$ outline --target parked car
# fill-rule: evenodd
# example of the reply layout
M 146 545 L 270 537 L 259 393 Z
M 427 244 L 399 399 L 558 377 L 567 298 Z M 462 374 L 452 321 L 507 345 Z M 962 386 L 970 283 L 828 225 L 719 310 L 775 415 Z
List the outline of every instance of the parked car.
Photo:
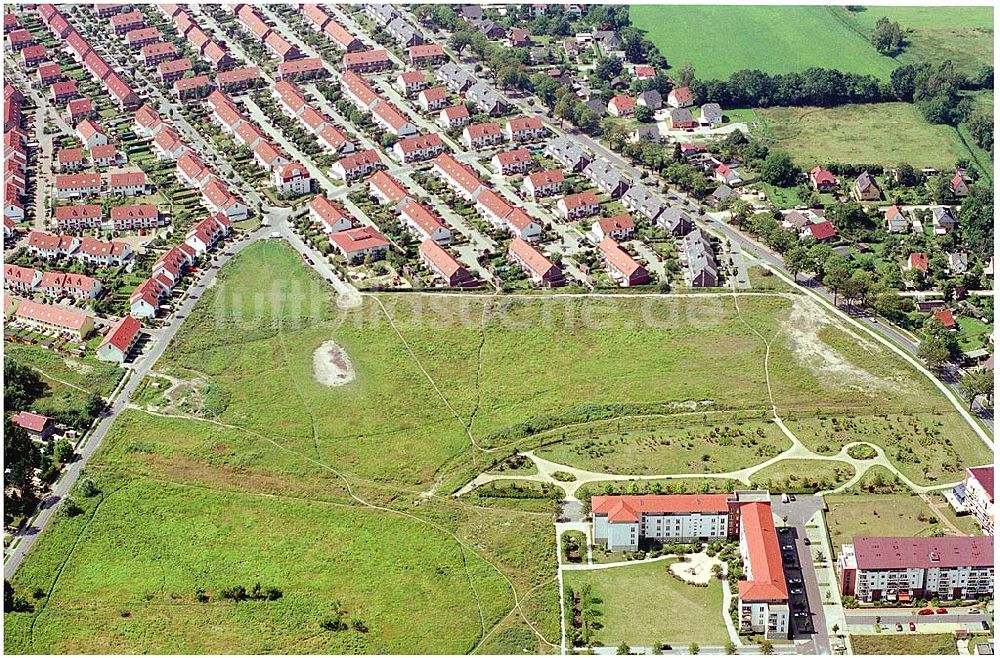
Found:
M 936 614 L 947 614 L 948 612 L 949 611 L 945 608 L 938 607 L 935 611 Z
M 983 620 L 982 622 L 981 620 L 981 626 L 983 630 L 989 632 L 990 630 L 990 625 L 987 621 Z
M 909 629 L 911 632 L 915 632 L 916 630 L 916 626 L 914 622 L 909 622 Z
M 804 589 L 800 587 L 794 587 L 790 589 L 790 593 L 794 595 L 800 595 L 804 593 Z
M 795 585 L 799 585 L 803 583 L 802 579 L 797 577 L 793 577 L 788 579 L 788 583 L 791 584 Z
M 795 612 L 794 615 L 797 618 L 808 618 L 808 615 L 809 616 L 807 612 Z
M 977 614 L 981 614 L 981 613 L 980 609 L 976 608 L 971 608 L 973 609 L 968 610 L 968 614 L 973 614 L 973 615 Z
M 896 630 L 897 632 L 901 632 L 903 631 L 903 627 L 902 624 L 898 623 L 896 625 Z
M 811 542 L 809 538 L 807 537 L 803 539 L 803 543 L 808 546 L 809 544 L 810 546 Z
M 918 615 L 924 616 L 925 615 L 930 615 L 935 614 L 933 610 L 929 608 L 925 608 L 918 611 Z

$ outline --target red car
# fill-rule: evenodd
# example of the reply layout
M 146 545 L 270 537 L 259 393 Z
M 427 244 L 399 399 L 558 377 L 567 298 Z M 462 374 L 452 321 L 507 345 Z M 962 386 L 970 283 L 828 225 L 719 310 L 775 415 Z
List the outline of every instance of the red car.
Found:
M 933 610 L 929 608 L 925 608 L 918 611 L 918 615 L 930 615 L 935 614 Z
M 911 622 L 909 624 L 909 630 L 912 632 L 916 631 L 916 627 L 915 623 Z
M 935 610 L 936 614 L 947 614 L 949 611 L 945 608 L 938 608 Z

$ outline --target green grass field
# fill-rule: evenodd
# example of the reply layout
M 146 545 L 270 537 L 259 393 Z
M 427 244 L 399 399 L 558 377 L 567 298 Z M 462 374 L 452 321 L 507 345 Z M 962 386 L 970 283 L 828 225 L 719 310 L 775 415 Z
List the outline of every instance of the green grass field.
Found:
M 959 158 L 969 157 L 969 152 L 958 138 L 955 129 L 944 125 L 933 125 L 926 122 L 913 105 L 904 103 L 845 105 L 831 108 L 795 107 L 762 108 L 755 110 L 759 120 L 757 132 L 769 145 L 787 151 L 799 165 L 807 169 L 815 165 L 834 162 L 893 166 L 905 161 L 916 167 L 929 166 L 944 169 L 952 167 Z
M 812 67 L 834 68 L 847 72 L 870 74 L 886 80 L 897 64 L 891 58 L 880 55 L 873 48 L 868 37 L 851 24 L 838 20 L 830 8 L 817 6 L 722 6 L 700 5 L 678 6 L 656 5 L 631 5 L 630 12 L 632 24 L 645 32 L 658 47 L 672 68 L 677 69 L 691 62 L 699 79 L 726 79 L 733 72 L 743 69 L 759 69 L 769 73 L 784 73 L 800 71 Z M 722 38 L 726 47 L 718 46 Z
M 840 7 L 829 9 L 838 19 L 856 27 L 863 34 L 870 35 L 878 19 L 883 16 L 898 22 L 907 33 L 906 38 L 908 42 L 904 50 L 896 59 L 901 63 L 927 62 L 936 63 L 950 59 L 960 71 L 971 74 L 976 73 L 982 65 L 993 65 L 993 9 L 987 6 L 922 7 L 910 6 L 870 6 L 850 10 Z
M 82 409 L 93 392 L 106 396 L 112 392 L 125 371 L 113 364 L 99 361 L 91 353 L 81 358 L 61 354 L 38 346 L 13 343 L 5 343 L 4 348 L 7 357 L 32 368 L 46 386 L 41 396 L 33 402 L 32 409 L 43 414 L 51 414 L 63 411 Z
M 7 614 L 7 652 L 210 653 L 223 649 L 249 653 L 465 653 L 478 647 L 481 652 L 550 653 L 559 643 L 559 605 L 554 599 L 555 550 L 549 501 L 508 504 L 447 495 L 518 448 L 585 437 L 603 426 L 605 449 L 635 467 L 653 452 L 664 468 L 694 465 L 713 471 L 753 459 L 762 445 L 786 445 L 757 415 L 770 404 L 763 366 L 764 344 L 751 327 L 771 340 L 770 380 L 779 413 L 807 419 L 831 409 L 862 419 L 919 408 L 946 421 L 955 447 L 973 444 L 936 390 L 888 352 L 838 329 L 810 311 L 797 296 L 742 296 L 738 314 L 732 298 L 506 298 L 399 295 L 367 296 L 359 309 L 337 309 L 327 288 L 284 242 L 260 242 L 226 266 L 217 284 L 206 292 L 156 369 L 174 377 L 198 380 L 207 403 L 175 418 L 132 409 L 121 415 L 87 470 L 105 495 L 81 500 L 85 514 L 55 520 L 12 580 L 18 593 L 34 599 L 34 612 Z M 356 380 L 342 387 L 326 387 L 314 379 L 314 350 L 333 338 L 356 368 Z M 219 597 L 223 588 L 257 583 L 283 590 L 278 601 L 230 602 Z M 324 628 L 337 603 L 368 630 L 331 631 Z M 803 335 L 826 347 L 819 355 L 802 349 Z M 684 427 L 670 425 L 693 407 L 697 412 Z
M 871 535 L 875 534 L 889 536 L 930 536 L 935 529 L 946 529 L 941 523 L 930 523 L 929 518 L 937 516 L 920 496 L 908 494 L 866 494 L 861 496 L 849 495 L 827 495 L 825 499 L 829 509 L 826 518 L 832 544 L 837 552 L 842 544 L 850 543 L 854 536 Z
M 878 635 L 851 635 L 851 641 L 855 654 L 860 655 L 958 655 L 956 640 L 952 634 L 913 634 L 903 635 L 886 633 Z
M 596 606 L 600 613 L 599 621 L 603 627 L 596 631 L 594 639 L 606 646 L 618 646 L 622 641 L 632 646 L 650 646 L 657 642 L 675 643 L 686 648 L 692 641 L 704 645 L 724 645 L 728 640 L 723 619 L 721 582 L 715 579 L 706 587 L 698 587 L 678 581 L 667 572 L 669 560 L 591 571 L 568 571 L 564 573 L 565 586 L 578 590 L 589 583 L 593 597 L 601 600 Z
M 810 493 L 834 488 L 846 482 L 855 475 L 854 468 L 850 465 L 834 461 L 799 460 L 791 459 L 776 463 L 761 470 L 751 476 L 751 482 L 758 486 L 784 492 L 803 493 Z

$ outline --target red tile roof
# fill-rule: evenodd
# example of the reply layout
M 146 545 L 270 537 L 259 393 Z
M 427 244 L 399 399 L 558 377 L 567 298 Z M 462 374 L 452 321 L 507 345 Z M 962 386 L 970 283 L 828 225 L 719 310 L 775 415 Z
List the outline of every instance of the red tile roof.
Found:
M 40 433 L 51 420 L 49 417 L 29 411 L 22 411 L 11 417 L 11 421 L 15 424 L 27 430 Z
M 993 501 L 994 491 L 994 465 L 970 468 L 968 470 L 970 474 L 974 477 L 990 496 L 990 500 Z
M 45 304 L 38 303 L 30 300 L 21 300 L 15 311 L 15 317 L 38 321 L 70 330 L 79 331 L 85 324 L 89 318 L 86 314 L 68 310 Z
M 787 601 L 788 595 L 779 544 L 770 504 L 763 502 L 752 502 L 741 505 L 740 510 L 741 535 L 745 538 L 747 556 L 750 567 L 748 571 L 752 574 L 752 580 L 739 581 L 739 598 L 743 601 Z
M 808 225 L 807 229 L 814 238 L 818 240 L 828 239 L 835 236 L 837 233 L 835 226 L 829 221 L 821 221 L 823 222 L 813 223 Z
M 926 253 L 920 252 L 915 252 L 910 254 L 908 261 L 911 269 L 918 269 L 924 272 L 928 271 L 928 257 Z
M 368 184 L 376 189 L 392 203 L 397 204 L 408 196 L 406 189 L 393 177 L 385 171 L 378 171 L 371 175 L 368 180 Z
M 332 234 L 330 240 L 337 246 L 347 253 L 351 253 L 373 248 L 386 247 L 390 244 L 379 231 L 374 228 L 368 226 L 364 226 Z
M 100 349 L 110 344 L 120 351 L 124 353 L 134 338 L 141 328 L 141 323 L 130 315 L 125 315 L 110 329 L 98 347 Z
M 948 309 L 940 309 L 942 310 L 933 311 L 933 316 L 939 320 L 945 328 L 951 328 L 957 325 L 952 310 Z
M 858 568 L 864 570 L 877 569 L 976 567 L 993 567 L 993 536 L 947 536 L 942 537 L 854 537 L 853 542 Z
M 610 521 L 638 521 L 640 513 L 728 513 L 728 494 L 677 494 L 675 495 L 637 495 L 593 496 L 591 502 L 593 514 L 609 514 L 614 509 L 619 518 L 608 517 Z M 619 506 L 623 503 L 624 507 Z
M 508 251 L 512 254 L 529 269 L 539 277 L 543 277 L 553 270 L 558 270 L 554 264 L 541 252 L 520 237 L 516 237 L 511 240 Z

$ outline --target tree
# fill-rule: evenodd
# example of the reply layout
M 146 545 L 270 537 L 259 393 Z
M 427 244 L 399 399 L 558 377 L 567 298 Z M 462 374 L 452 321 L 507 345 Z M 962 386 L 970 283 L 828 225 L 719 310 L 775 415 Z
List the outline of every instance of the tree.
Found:
M 4 363 L 4 405 L 7 410 L 13 412 L 22 410 L 44 393 L 44 385 L 34 370 L 17 362 L 13 359 L 8 357 Z
M 643 123 L 652 123 L 654 120 L 654 113 L 652 109 L 644 105 L 637 105 L 635 109 L 635 117 L 638 122 Z
M 911 187 L 916 184 L 917 180 L 913 167 L 909 163 L 901 162 L 896 166 L 896 178 L 899 184 L 906 187 Z
M 837 305 L 838 294 L 843 288 L 850 276 L 850 268 L 848 260 L 842 256 L 835 254 L 830 256 L 824 263 L 822 268 L 824 272 L 822 280 L 823 284 L 834 293 L 834 304 Z
M 662 647 L 661 643 L 657 642 L 653 644 L 651 651 L 652 655 L 662 655 L 663 653 Z
M 689 647 L 689 654 L 692 655 L 698 655 L 700 651 L 700 646 L 696 643 L 692 642 Z
M 736 644 L 730 640 L 725 646 L 725 651 L 727 655 L 736 655 L 738 648 Z
M 61 439 L 55 443 L 53 455 L 59 463 L 66 464 L 73 460 L 75 452 L 71 443 L 66 439 Z
M 690 86 L 695 80 L 695 70 L 692 64 L 689 61 L 682 66 L 678 74 L 678 86 Z
M 584 103 L 578 103 L 574 110 L 573 122 L 579 130 L 585 133 L 590 133 L 596 129 L 599 122 L 596 113 Z
M 759 647 L 760 653 L 763 655 L 773 655 L 775 651 L 772 643 L 768 639 L 764 639 L 760 642 Z
M 832 631 L 834 635 L 838 635 L 840 629 L 840 625 L 835 623 L 832 627 Z M 876 473 L 880 474 L 880 471 Z
M 472 35 L 467 30 L 460 30 L 453 33 L 449 39 L 448 43 L 451 49 L 455 50 L 457 54 L 461 57 L 464 49 L 472 45 Z
M 793 279 L 797 284 L 797 275 L 801 272 L 810 270 L 813 262 L 807 249 L 801 245 L 796 245 L 787 251 L 784 255 L 784 264 L 793 275 Z
M 623 67 L 621 60 L 616 57 L 603 57 L 597 61 L 594 72 L 598 81 L 602 81 L 606 83 L 612 80 L 622 73 Z
M 760 168 L 760 178 L 766 182 L 781 187 L 794 186 L 800 177 L 801 171 L 794 163 L 788 154 L 777 151 L 773 151 L 768 154 Z
M 19 426 L 15 425 L 8 418 L 4 420 L 4 456 L 5 466 L 4 489 L 4 522 L 8 524 L 22 514 L 26 514 L 33 510 L 37 500 L 37 492 L 34 480 L 34 472 L 41 464 L 41 454 L 25 430 Z
M 107 406 L 103 398 L 96 392 L 91 394 L 86 403 L 84 409 L 85 413 L 91 418 L 95 418 L 105 411 Z
M 622 46 L 626 59 L 632 63 L 644 63 L 646 58 L 644 40 L 638 29 L 633 27 L 625 28 L 621 33 Z
M 918 347 L 918 355 L 926 364 L 931 370 L 939 370 L 944 367 L 948 360 L 950 355 L 948 349 L 943 340 L 936 336 L 931 335 L 922 341 Z
M 893 56 L 897 54 L 902 50 L 904 43 L 904 33 L 898 22 L 890 22 L 888 18 L 884 16 L 877 19 L 871 38 L 873 45 L 879 53 L 889 56 Z
M 968 401 L 971 409 L 976 399 L 980 396 L 985 397 L 988 403 L 991 403 L 994 390 L 994 381 L 991 372 L 985 369 L 970 370 L 963 376 L 960 382 L 960 389 L 963 395 Z
M 993 152 L 994 130 L 994 122 L 992 113 L 987 112 L 983 110 L 976 110 L 970 114 L 966 120 L 966 125 L 976 145 L 985 150 L 991 153 Z
M 631 655 L 631 649 L 627 643 L 623 642 L 617 647 L 616 655 Z

